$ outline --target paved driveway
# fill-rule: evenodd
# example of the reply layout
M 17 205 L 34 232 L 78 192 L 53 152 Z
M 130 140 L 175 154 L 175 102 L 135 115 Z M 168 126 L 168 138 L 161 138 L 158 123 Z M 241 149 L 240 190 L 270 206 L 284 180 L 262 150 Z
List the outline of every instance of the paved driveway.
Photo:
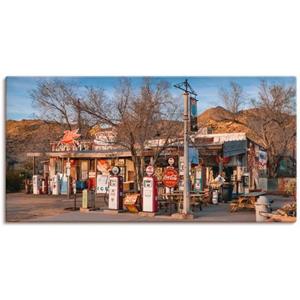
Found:
M 142 217 L 135 214 L 125 213 L 121 213 L 117 215 L 106 214 L 101 210 L 85 213 L 77 211 L 71 212 L 65 209 L 73 206 L 73 200 L 61 195 L 60 196 L 38 195 L 28 195 L 20 193 L 7 194 L 6 205 L 6 221 L 11 222 L 183 222 L 167 215 L 163 215 L 152 217 Z M 230 213 L 229 208 L 229 204 L 221 203 L 217 205 L 210 205 L 199 212 L 197 211 L 193 220 L 187 222 L 238 222 L 242 223 L 247 222 L 255 222 L 255 214 L 254 210 L 244 210 L 234 213 Z M 275 210 L 290 200 L 287 198 L 276 196 L 267 196 L 274 201 L 272 206 Z M 98 199 L 96 203 L 96 207 L 104 208 L 105 204 L 102 199 Z M 77 207 L 80 203 L 81 197 L 79 197 Z

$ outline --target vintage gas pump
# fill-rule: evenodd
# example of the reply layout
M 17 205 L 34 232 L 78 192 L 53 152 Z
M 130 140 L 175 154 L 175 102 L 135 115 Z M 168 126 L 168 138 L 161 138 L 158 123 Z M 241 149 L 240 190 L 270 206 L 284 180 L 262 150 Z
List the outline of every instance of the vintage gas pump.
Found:
M 55 195 L 59 195 L 60 193 L 60 176 L 57 174 L 53 176 L 52 181 L 52 194 Z
M 46 176 L 46 178 L 42 180 L 42 194 L 48 194 L 48 179 Z
M 65 195 L 67 195 L 68 191 L 68 179 L 67 175 L 63 175 L 60 182 L 61 183 L 60 186 L 60 194 Z
M 96 172 L 89 171 L 91 172 L 89 172 L 88 185 L 88 189 L 91 190 L 91 189 L 96 190 Z
M 244 191 L 245 194 L 249 193 L 249 188 L 250 182 L 249 173 L 244 173 L 242 176 L 242 180 Z
M 40 175 L 33 175 L 33 194 L 41 194 L 42 185 L 41 182 L 42 180 Z
M 147 176 L 143 178 L 143 193 L 142 208 L 144 212 L 157 212 L 158 210 L 158 183 L 156 177 L 152 174 L 154 174 L 154 170 L 153 166 L 147 166 L 146 171 Z
M 109 182 L 109 195 L 108 208 L 112 210 L 122 210 L 123 208 L 123 177 L 119 175 L 120 173 L 120 168 L 116 166 L 112 168 L 112 170 L 113 176 L 110 177 Z
M 197 192 L 202 191 L 202 185 L 203 187 L 202 181 L 203 183 L 202 174 L 202 167 L 200 166 L 201 167 L 197 167 L 195 171 L 195 179 L 194 190 Z

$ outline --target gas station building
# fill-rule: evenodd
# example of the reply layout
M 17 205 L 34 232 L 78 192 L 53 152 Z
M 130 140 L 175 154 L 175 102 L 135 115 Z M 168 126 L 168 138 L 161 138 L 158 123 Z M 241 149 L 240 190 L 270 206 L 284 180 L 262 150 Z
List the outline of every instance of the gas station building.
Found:
M 191 182 L 191 190 L 202 190 L 210 184 L 217 175 L 223 173 L 226 181 L 233 183 L 233 193 L 243 192 L 243 175 L 247 173 L 249 188 L 266 190 L 267 181 L 266 166 L 267 159 L 265 150 L 256 143 L 250 140 L 245 133 L 204 134 L 200 131 L 191 136 L 193 144 L 190 148 Z M 65 144 L 60 141 L 50 143 L 51 151 L 43 153 L 28 153 L 27 156 L 32 157 L 33 161 L 34 174 L 36 174 L 36 157 L 47 157 L 43 162 L 43 173 L 41 177 L 45 187 L 43 193 L 53 192 L 53 180 L 59 173 L 63 182 L 67 174 L 71 179 L 76 181 L 76 187 L 80 190 L 90 187 L 97 188 L 97 174 L 109 176 L 113 166 L 118 166 L 124 183 L 124 192 L 132 191 L 134 187 L 134 180 L 135 172 L 130 151 L 124 148 L 106 143 L 97 138 L 93 140 L 76 141 L 76 144 Z M 182 142 L 177 142 L 162 151 L 156 163 L 155 174 L 160 185 L 163 172 L 168 165 L 168 158 L 173 157 L 175 162 L 174 166 L 178 171 L 180 178 L 178 186 L 179 191 L 183 189 L 183 146 Z M 150 164 L 153 153 L 150 147 L 142 154 L 145 158 L 145 167 Z M 66 192 L 66 188 L 61 190 L 61 193 Z

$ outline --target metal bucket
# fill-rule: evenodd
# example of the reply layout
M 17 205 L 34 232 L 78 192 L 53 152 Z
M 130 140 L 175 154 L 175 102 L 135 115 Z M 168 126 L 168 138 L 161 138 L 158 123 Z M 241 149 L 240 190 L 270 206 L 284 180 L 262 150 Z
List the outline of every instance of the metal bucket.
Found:
M 218 204 L 218 190 L 213 190 L 212 197 L 212 203 L 214 204 Z
M 264 196 L 260 196 L 257 200 L 256 205 L 255 203 L 256 218 L 256 222 L 265 222 L 267 219 L 267 217 L 261 214 L 270 212 L 270 207 L 269 200 Z

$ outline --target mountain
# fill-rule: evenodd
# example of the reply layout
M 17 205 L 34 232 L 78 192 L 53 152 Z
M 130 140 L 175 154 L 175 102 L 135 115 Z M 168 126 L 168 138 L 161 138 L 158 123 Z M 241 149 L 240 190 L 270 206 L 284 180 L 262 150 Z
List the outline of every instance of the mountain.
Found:
M 50 141 L 59 140 L 63 133 L 63 129 L 56 123 L 46 123 L 41 120 L 23 120 L 19 121 L 11 120 L 6 120 L 6 155 L 8 164 L 21 163 L 27 161 L 26 152 L 35 152 L 50 151 Z M 222 107 L 218 106 L 213 108 L 209 108 L 197 117 L 198 127 L 202 128 L 206 127 L 211 128 L 213 133 L 245 132 L 250 139 L 260 144 L 259 137 L 250 129 L 245 125 L 249 119 L 252 111 L 252 109 L 244 110 L 238 113 L 235 121 L 232 120 L 232 114 Z M 181 127 L 181 122 L 174 122 L 173 126 L 175 125 Z M 296 116 L 289 116 L 295 119 L 294 124 L 296 124 Z M 169 122 L 168 125 L 164 124 L 164 126 L 170 126 Z M 294 149 L 294 145 L 290 146 Z
M 206 124 L 208 120 L 219 121 L 226 119 L 230 119 L 231 117 L 231 113 L 227 110 L 224 108 L 220 106 L 218 106 L 216 107 L 210 108 L 206 110 L 198 116 L 198 124 Z

